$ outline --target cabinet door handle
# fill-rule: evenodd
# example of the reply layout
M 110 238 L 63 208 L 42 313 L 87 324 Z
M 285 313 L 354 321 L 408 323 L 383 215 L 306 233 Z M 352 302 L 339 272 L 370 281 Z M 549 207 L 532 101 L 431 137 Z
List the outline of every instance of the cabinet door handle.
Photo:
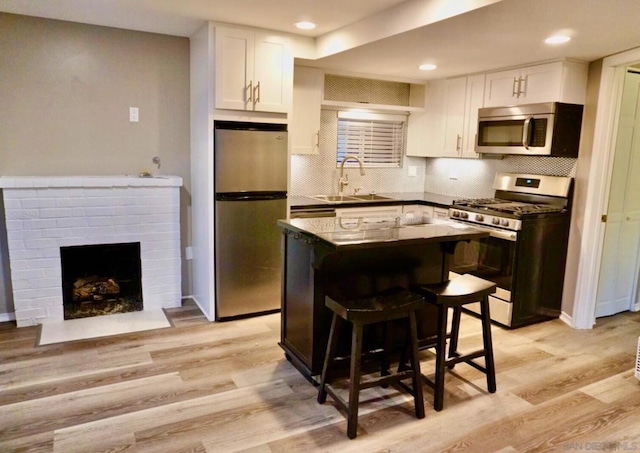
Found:
M 246 103 L 249 103 L 253 101 L 253 83 L 251 79 L 247 88 L 246 101 Z
M 315 145 L 316 148 L 319 148 L 319 130 L 318 130 L 315 135 L 316 136 Z
M 462 138 L 460 134 L 457 134 L 456 143 L 456 151 L 461 151 L 461 138 Z
M 512 96 L 514 97 L 518 97 L 519 93 L 519 78 L 514 77 L 513 79 L 512 92 Z M 518 84 L 518 86 L 516 89 L 516 84 Z
M 255 109 L 256 104 L 260 102 L 260 82 L 258 81 L 254 89 L 254 93 L 253 97 L 254 99 L 253 104 Z M 257 91 L 257 95 L 256 93 Z
M 526 77 L 521 77 L 519 78 L 518 89 L 518 97 L 525 95 L 526 90 L 527 88 L 528 76 L 524 76 Z

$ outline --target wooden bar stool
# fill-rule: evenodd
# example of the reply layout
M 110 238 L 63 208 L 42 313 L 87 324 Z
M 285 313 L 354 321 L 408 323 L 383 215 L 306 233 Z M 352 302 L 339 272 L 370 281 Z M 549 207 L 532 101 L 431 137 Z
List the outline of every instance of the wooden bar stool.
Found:
M 497 285 L 469 274 L 465 274 L 442 283 L 422 286 L 413 289 L 418 293 L 422 295 L 428 303 L 436 305 L 438 310 L 438 325 L 435 343 L 426 347 L 436 347 L 436 359 L 435 382 L 424 377 L 428 384 L 434 388 L 434 407 L 437 412 L 443 409 L 445 366 L 451 369 L 458 363 L 463 362 L 470 365 L 486 374 L 488 391 L 493 394 L 496 390 L 496 382 L 491 333 L 491 325 L 488 295 L 494 293 Z M 482 323 L 483 343 L 483 349 L 468 353 L 462 355 L 457 349 L 462 305 L 480 301 L 480 318 Z M 446 357 L 447 321 L 449 307 L 453 308 L 452 326 L 448 357 Z M 480 357 L 484 357 L 484 366 L 474 361 Z
M 347 436 L 352 439 L 356 438 L 359 396 L 360 390 L 376 386 L 384 386 L 394 383 L 414 396 L 415 413 L 417 418 L 425 417 L 420 367 L 418 356 L 415 310 L 424 307 L 424 297 L 404 289 L 394 288 L 372 297 L 338 302 L 328 297 L 324 298 L 326 306 L 333 311 L 333 316 L 317 400 L 321 404 L 325 402 L 328 393 L 348 415 Z M 385 334 L 380 377 L 362 381 L 363 337 L 363 327 L 375 323 L 384 323 Z M 348 402 L 338 396 L 330 384 L 331 375 L 336 356 L 341 328 L 345 321 L 352 325 Z M 392 341 L 390 337 L 390 321 L 406 318 L 409 323 L 405 347 L 409 349 L 410 368 L 392 374 L 389 368 L 389 358 Z M 412 379 L 412 388 L 401 382 L 406 379 Z

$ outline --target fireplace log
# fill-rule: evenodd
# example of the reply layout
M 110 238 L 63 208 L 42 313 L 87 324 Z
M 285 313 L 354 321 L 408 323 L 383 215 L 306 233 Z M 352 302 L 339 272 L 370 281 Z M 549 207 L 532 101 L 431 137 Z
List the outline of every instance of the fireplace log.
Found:
M 109 295 L 114 296 L 120 294 L 120 286 L 114 279 L 94 276 L 95 277 L 90 277 L 78 278 L 74 283 L 72 299 L 75 302 L 91 300 L 102 300 Z

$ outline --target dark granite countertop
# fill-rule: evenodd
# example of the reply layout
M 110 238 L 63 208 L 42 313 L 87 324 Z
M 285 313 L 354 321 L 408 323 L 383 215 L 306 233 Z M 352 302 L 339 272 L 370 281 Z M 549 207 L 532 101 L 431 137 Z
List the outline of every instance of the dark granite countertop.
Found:
M 389 197 L 389 200 L 364 201 L 356 202 L 347 201 L 341 202 L 327 202 L 318 200 L 309 196 L 289 196 L 290 205 L 292 209 L 316 208 L 321 207 L 342 207 L 376 205 L 395 204 L 399 203 L 406 204 L 410 203 L 423 204 L 427 204 L 442 207 L 449 207 L 455 199 L 459 199 L 462 197 L 457 197 L 427 192 L 405 192 L 401 193 L 378 193 L 378 195 Z
M 305 235 L 311 239 L 315 238 L 333 247 L 343 250 L 351 248 L 363 248 L 372 246 L 446 242 L 474 239 L 489 235 L 483 230 L 444 220 L 423 218 L 418 220 L 411 216 L 400 215 L 400 216 L 342 217 L 326 217 L 299 219 L 279 220 L 278 225 L 289 233 Z

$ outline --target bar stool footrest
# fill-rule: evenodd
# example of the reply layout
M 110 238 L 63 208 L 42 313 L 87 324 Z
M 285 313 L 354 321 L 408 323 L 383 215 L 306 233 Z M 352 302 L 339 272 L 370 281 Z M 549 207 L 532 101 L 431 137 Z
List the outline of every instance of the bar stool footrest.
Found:
M 486 353 L 484 350 L 480 350 L 462 355 L 458 355 L 450 358 L 445 361 L 447 366 L 453 365 L 464 362 L 471 364 L 473 359 L 484 357 Z

